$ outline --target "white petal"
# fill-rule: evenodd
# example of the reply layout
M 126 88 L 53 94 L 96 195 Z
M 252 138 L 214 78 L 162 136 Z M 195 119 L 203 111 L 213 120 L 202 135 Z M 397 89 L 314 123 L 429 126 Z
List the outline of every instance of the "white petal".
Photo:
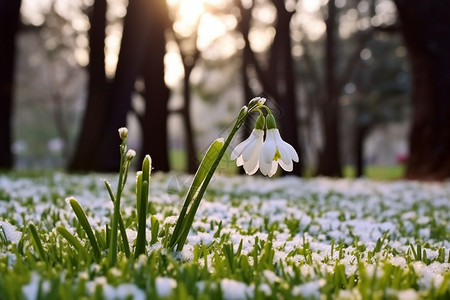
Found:
M 289 164 L 289 160 L 293 160 L 297 162 L 298 162 L 299 159 L 297 154 L 293 146 L 286 142 L 282 139 L 278 129 L 277 128 L 274 132 L 274 134 L 275 140 L 281 156 L 281 158 L 285 164 Z
M 263 131 L 261 130 L 253 130 L 252 134 L 250 135 L 251 139 L 243 151 L 242 154 L 244 161 L 248 160 L 253 156 L 256 151 L 258 155 L 258 157 L 261 149 L 261 147 L 263 143 L 263 135 L 258 133 L 258 131 Z
M 293 146 L 286 142 L 285 143 L 287 148 L 289 152 L 290 157 L 293 161 L 298 162 L 299 160 L 298 154 L 297 153 Z
M 253 154 L 246 162 L 244 159 L 244 169 L 248 175 L 252 175 L 253 174 L 248 174 L 251 173 L 255 168 L 256 165 L 256 170 L 252 173 L 254 174 L 256 171 L 259 164 L 260 150 L 261 146 L 257 147 L 256 147 L 255 152 L 253 152 Z
M 265 161 L 260 160 L 260 168 L 261 172 L 263 175 L 271 177 L 276 173 L 278 164 L 276 163 L 278 162 L 273 161 L 269 163 L 263 162 Z
M 243 151 L 246 147 L 250 140 L 251 140 L 252 136 L 249 136 L 248 138 L 237 145 L 233 150 L 231 154 L 230 159 L 232 160 L 236 159 L 239 155 L 241 155 Z
M 291 172 L 293 169 L 293 162 L 290 158 L 289 161 L 287 164 L 282 160 L 279 160 L 278 162 L 281 167 L 286 171 Z
M 260 160 L 259 162 L 260 168 L 261 173 L 266 176 L 268 175 L 271 170 L 272 166 L 272 161 L 268 163 L 267 164 L 264 160 Z
M 252 175 L 256 173 L 259 167 L 259 159 L 258 161 L 257 159 L 256 164 L 253 168 L 253 169 L 248 168 L 246 169 L 244 165 L 244 170 L 245 170 L 247 175 Z
M 241 155 L 237 158 L 236 163 L 236 164 L 238 167 L 243 165 L 244 163 L 243 158 L 242 160 L 242 155 Z
M 277 148 L 280 154 L 281 158 L 279 161 L 283 161 L 286 165 L 287 164 L 292 160 L 289 153 L 289 149 L 283 144 L 279 145 L 277 145 Z
M 278 165 L 277 162 L 273 161 L 272 164 L 271 168 L 268 174 L 269 177 L 271 177 L 276 173 Z
M 268 129 L 266 133 L 266 139 L 262 147 L 260 160 L 263 161 L 268 164 L 272 162 L 276 152 L 276 145 L 275 140 L 272 129 Z

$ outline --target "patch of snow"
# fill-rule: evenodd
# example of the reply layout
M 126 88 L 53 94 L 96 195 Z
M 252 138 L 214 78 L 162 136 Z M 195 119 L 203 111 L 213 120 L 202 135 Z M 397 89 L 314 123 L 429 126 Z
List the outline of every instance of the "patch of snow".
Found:
M 245 284 L 245 283 L 230 279 L 222 279 L 220 283 L 223 294 L 224 299 L 229 300 L 242 300 L 250 298 L 253 298 L 254 292 L 254 288 Z
M 175 289 L 177 285 L 177 283 L 174 279 L 166 277 L 157 277 L 155 281 L 156 289 L 157 293 L 159 297 L 169 297 L 172 293 L 173 289 Z

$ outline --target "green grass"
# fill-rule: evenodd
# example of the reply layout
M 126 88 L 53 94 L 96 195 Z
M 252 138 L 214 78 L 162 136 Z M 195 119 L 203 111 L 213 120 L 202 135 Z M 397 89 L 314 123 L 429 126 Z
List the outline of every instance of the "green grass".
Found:
M 364 170 L 364 177 L 375 180 L 395 180 L 400 179 L 404 176 L 405 170 L 405 166 L 403 165 L 379 166 L 381 165 L 367 165 Z M 346 178 L 355 178 L 356 172 L 354 166 L 345 166 L 343 169 L 343 176 Z

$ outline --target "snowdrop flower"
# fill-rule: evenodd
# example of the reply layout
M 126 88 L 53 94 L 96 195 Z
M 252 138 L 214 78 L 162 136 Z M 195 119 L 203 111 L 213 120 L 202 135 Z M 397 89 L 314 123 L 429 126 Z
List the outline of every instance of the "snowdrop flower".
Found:
M 263 145 L 265 119 L 263 115 L 260 115 L 257 120 L 255 127 L 249 137 L 245 140 L 236 146 L 232 152 L 230 159 L 236 161 L 237 166 L 243 166 L 246 174 L 250 175 L 255 174 L 259 167 L 259 162 L 260 152 Z
M 298 162 L 299 158 L 294 148 L 289 144 L 282 140 L 278 128 L 277 130 L 275 119 L 272 114 L 267 114 L 267 125 L 266 138 L 261 150 L 259 162 L 261 173 L 265 175 L 270 177 L 274 175 L 277 170 L 278 164 L 286 171 L 293 171 L 293 161 Z

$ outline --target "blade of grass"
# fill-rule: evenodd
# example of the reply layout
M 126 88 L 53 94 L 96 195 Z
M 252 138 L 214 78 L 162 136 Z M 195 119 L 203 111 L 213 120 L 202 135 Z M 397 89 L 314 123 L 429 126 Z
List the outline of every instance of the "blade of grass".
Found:
M 100 258 L 100 250 L 96 240 L 95 236 L 91 227 L 87 219 L 86 215 L 84 211 L 77 201 L 73 198 L 69 198 L 69 203 L 74 211 L 80 223 L 87 235 L 93 249 L 94 255 L 97 262 Z
M 47 261 L 47 258 L 40 239 L 36 228 L 34 225 L 35 224 L 29 224 L 29 230 L 31 234 L 34 244 L 36 247 L 36 251 L 41 260 L 46 261 Z
M 125 254 L 127 258 L 130 257 L 130 253 L 131 253 L 129 245 L 123 218 L 120 212 L 119 213 L 119 228 L 121 235 L 123 245 Z M 110 183 L 105 180 L 104 181 L 105 185 L 108 191 L 110 198 L 113 203 L 115 203 L 115 197 L 112 191 L 112 189 Z
M 66 228 L 62 226 L 58 226 L 57 229 L 58 233 L 68 241 L 83 257 L 86 260 L 88 260 L 89 256 L 89 254 L 86 249 L 85 249 L 77 238 L 69 232 Z
M 136 258 L 141 254 L 145 254 L 146 238 L 146 224 L 147 206 L 149 190 L 150 173 L 151 169 L 150 170 L 151 159 L 149 155 L 146 155 L 143 161 L 142 169 L 142 173 L 138 177 L 138 183 L 142 186 L 136 190 L 141 192 L 137 196 L 138 201 L 137 202 L 139 207 L 138 210 L 138 229 L 136 246 L 135 253 Z

